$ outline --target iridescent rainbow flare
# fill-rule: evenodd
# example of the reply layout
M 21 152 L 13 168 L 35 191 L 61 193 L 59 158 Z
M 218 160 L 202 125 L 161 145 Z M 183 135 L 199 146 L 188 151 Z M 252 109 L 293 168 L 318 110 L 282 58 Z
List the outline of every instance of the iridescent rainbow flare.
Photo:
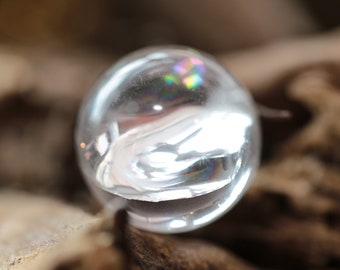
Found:
M 187 89 L 191 90 L 196 88 L 203 84 L 204 81 L 203 76 L 205 72 L 205 66 L 201 60 L 197 58 L 192 57 L 180 61 L 175 65 L 173 67 L 173 74 L 167 74 L 163 77 L 166 83 L 170 84 L 174 84 L 178 85 L 181 82 Z

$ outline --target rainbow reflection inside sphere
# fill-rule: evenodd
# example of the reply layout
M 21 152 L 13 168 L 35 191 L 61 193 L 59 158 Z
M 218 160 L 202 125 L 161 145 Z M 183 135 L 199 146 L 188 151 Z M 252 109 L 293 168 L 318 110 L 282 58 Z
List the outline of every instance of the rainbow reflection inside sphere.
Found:
M 240 198 L 248 186 L 259 161 L 259 145 L 260 137 L 256 111 L 249 93 L 242 88 L 225 69 L 209 56 L 192 49 L 177 47 L 156 47 L 140 50 L 131 54 L 121 60 L 108 71 L 98 83 L 82 105 L 79 116 L 76 134 L 76 142 L 80 165 L 83 173 L 94 194 L 105 205 L 122 200 L 126 202 L 129 218 L 132 225 L 145 230 L 164 233 L 186 232 L 201 227 L 215 220 L 231 208 Z

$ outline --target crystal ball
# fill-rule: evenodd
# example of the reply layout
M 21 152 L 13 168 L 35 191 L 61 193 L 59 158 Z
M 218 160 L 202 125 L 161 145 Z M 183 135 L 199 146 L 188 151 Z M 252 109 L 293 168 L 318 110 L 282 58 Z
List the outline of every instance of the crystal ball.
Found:
M 124 200 L 131 225 L 141 229 L 161 233 L 173 233 L 190 231 L 208 224 L 215 220 L 229 210 L 241 197 L 249 185 L 259 161 L 260 136 L 256 109 L 249 93 L 237 83 L 227 71 L 210 56 L 190 48 L 174 47 L 154 47 L 137 51 L 122 59 L 107 71 L 84 101 L 80 110 L 76 131 L 76 144 L 80 166 L 88 184 L 96 197 L 105 205 Z

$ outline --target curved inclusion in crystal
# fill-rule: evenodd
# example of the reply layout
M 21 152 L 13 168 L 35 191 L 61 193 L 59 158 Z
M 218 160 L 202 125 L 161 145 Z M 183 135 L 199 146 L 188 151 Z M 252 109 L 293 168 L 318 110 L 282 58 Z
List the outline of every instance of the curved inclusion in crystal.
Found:
M 117 199 L 126 200 L 131 224 L 142 229 L 159 232 L 179 232 L 188 231 L 208 224 L 230 209 L 240 198 L 248 186 L 259 161 L 259 132 L 256 114 L 253 103 L 248 93 L 238 85 L 228 73 L 211 58 L 191 49 L 165 47 L 142 50 L 130 55 L 121 61 L 108 72 L 85 101 L 80 112 L 76 135 L 79 160 L 83 173 L 95 195 L 105 204 Z
M 180 109 L 160 119 L 139 126 L 130 130 L 113 142 L 98 168 L 97 178 L 106 189 L 113 193 L 117 193 L 126 198 L 131 199 L 150 201 L 163 201 L 195 197 L 214 191 L 230 183 L 238 168 L 237 163 L 241 157 L 237 157 L 237 153 L 246 140 L 244 132 L 251 123 L 251 119 L 245 115 L 240 113 L 209 110 L 189 106 Z M 114 153 L 124 153 L 123 157 Z

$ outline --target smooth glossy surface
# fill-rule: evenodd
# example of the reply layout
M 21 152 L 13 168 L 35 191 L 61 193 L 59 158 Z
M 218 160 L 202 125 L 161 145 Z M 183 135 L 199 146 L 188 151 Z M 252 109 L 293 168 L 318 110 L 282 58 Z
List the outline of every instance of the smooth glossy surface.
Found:
M 191 49 L 166 47 L 145 49 L 129 55 L 109 70 L 84 102 L 79 115 L 76 138 L 80 164 L 85 177 L 97 196 L 104 204 L 114 199 L 120 198 L 127 201 L 130 219 L 134 226 L 147 230 L 159 232 L 181 232 L 195 229 L 211 222 L 228 210 L 240 197 L 248 185 L 259 160 L 259 133 L 255 109 L 249 94 L 239 86 L 231 76 L 211 58 Z

